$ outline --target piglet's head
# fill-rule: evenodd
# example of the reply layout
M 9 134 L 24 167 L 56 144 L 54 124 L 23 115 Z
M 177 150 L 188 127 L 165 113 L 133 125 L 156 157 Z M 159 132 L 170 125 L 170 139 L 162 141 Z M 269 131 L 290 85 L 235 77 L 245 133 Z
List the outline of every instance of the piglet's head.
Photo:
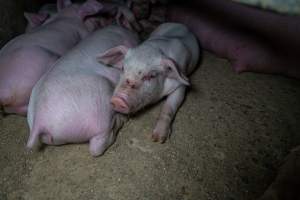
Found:
M 80 18 L 84 23 L 88 31 L 91 32 L 95 30 L 101 26 L 101 22 L 99 17 L 97 16 L 92 16 L 98 13 L 103 7 L 103 5 L 97 1 L 95 0 L 88 0 L 84 3 L 80 4 L 81 5 L 74 4 L 69 0 L 58 0 L 57 3 L 57 7 L 58 11 L 61 10 L 64 15 L 75 16 Z
M 62 17 L 72 18 L 76 18 L 83 21 L 88 31 L 90 32 L 100 27 L 100 18 L 92 16 L 96 14 L 103 8 L 102 4 L 95 0 L 88 0 L 81 4 L 73 4 L 71 0 L 57 0 L 56 10 L 51 3 L 50 6 L 52 7 L 47 7 L 43 8 L 39 13 L 31 13 L 25 12 L 24 15 L 28 22 L 26 29 L 26 33 L 30 31 L 34 28 L 50 22 Z
M 130 49 L 125 46 L 118 46 L 108 50 L 98 57 L 99 62 L 119 69 L 123 71 L 119 82 L 115 89 L 111 102 L 114 109 L 115 110 L 122 113 L 133 113 L 150 104 L 154 103 L 164 96 L 165 96 L 166 87 L 166 83 L 168 80 L 178 85 L 183 84 L 188 85 L 188 79 L 178 70 L 177 65 L 173 60 L 167 57 L 161 52 L 154 48 L 148 47 L 141 45 L 138 47 Z
M 24 16 L 26 19 L 28 23 L 25 31 L 28 32 L 37 27 L 41 25 L 49 18 L 49 14 L 45 13 L 32 13 L 26 12 L 25 11 Z
M 83 20 L 84 19 L 89 16 L 97 14 L 103 7 L 103 5 L 96 0 L 88 0 L 85 2 L 81 4 L 73 4 L 71 0 L 57 0 L 57 10 L 59 15 L 69 17 L 78 17 Z
M 86 27 L 87 27 L 88 31 L 92 31 L 99 27 L 98 19 L 97 17 L 93 17 L 93 15 L 96 15 L 103 7 L 103 5 L 96 0 L 88 0 L 85 2 L 81 4 L 74 4 L 69 0 L 57 0 L 57 8 L 58 14 L 57 12 L 57 17 L 62 17 L 75 18 L 79 19 L 84 22 Z

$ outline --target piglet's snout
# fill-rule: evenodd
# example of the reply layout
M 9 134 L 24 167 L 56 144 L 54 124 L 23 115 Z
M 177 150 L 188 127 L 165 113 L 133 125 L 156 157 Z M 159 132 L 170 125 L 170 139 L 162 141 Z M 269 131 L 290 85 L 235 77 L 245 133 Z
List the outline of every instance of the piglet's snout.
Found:
M 127 78 L 119 87 L 118 86 L 115 93 L 111 99 L 111 103 L 113 107 L 114 110 L 121 113 L 128 114 L 130 111 L 131 113 L 131 107 L 130 105 L 132 104 L 130 96 L 134 96 L 140 85 L 137 81 L 133 80 Z
M 111 103 L 114 110 L 121 113 L 125 113 L 125 114 L 129 113 L 129 108 L 128 104 L 126 100 L 126 97 L 124 97 L 120 95 L 114 95 L 111 99 Z
M 139 85 L 140 84 L 136 81 L 128 79 L 126 79 L 125 83 L 123 83 L 122 87 L 125 89 L 129 89 L 127 90 L 134 89 L 138 89 Z

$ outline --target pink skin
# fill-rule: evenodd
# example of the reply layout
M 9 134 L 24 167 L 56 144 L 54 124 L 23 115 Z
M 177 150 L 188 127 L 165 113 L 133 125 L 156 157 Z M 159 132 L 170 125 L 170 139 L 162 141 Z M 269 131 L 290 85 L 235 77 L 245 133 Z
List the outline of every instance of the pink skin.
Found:
M 34 28 L 41 25 L 48 19 L 52 17 L 56 14 L 57 14 L 57 5 L 55 4 L 44 4 L 39 10 L 37 14 L 35 13 L 30 13 L 26 12 L 25 11 L 24 16 L 28 22 L 25 32 L 28 32 Z
M 141 27 L 137 21 L 132 11 L 125 4 L 117 3 L 106 1 L 100 1 L 103 6 L 103 8 L 99 13 L 100 16 L 98 17 L 101 27 L 106 27 L 104 26 L 111 25 L 116 19 L 117 24 L 121 26 L 123 26 L 131 30 L 133 30 L 139 32 L 141 31 Z
M 30 99 L 28 113 L 28 122 L 30 129 L 30 135 L 26 146 L 31 149 L 36 149 L 43 143 L 51 145 L 59 145 L 69 143 L 81 143 L 89 141 L 89 149 L 92 156 L 97 156 L 102 155 L 107 148 L 115 141 L 117 131 L 122 125 L 126 118 L 120 114 L 116 113 L 112 108 L 110 101 L 115 85 L 118 83 L 121 71 L 104 65 L 99 63 L 96 58 L 108 49 L 122 44 L 128 48 L 137 45 L 137 36 L 128 30 L 118 26 L 108 26 L 95 32 L 82 41 L 57 62 L 50 71 L 45 74 L 37 83 L 34 87 Z
M 84 22 L 89 32 L 91 32 L 98 28 L 104 27 L 109 25 L 113 23 L 114 19 L 116 17 L 118 9 L 119 4 L 118 6 L 116 3 L 106 3 L 101 5 L 104 7 L 98 12 L 97 16 L 90 17 L 84 18 Z M 57 14 L 57 9 L 58 5 L 54 4 L 44 4 L 40 9 L 38 13 L 39 14 L 33 13 L 29 13 L 25 12 L 24 15 L 28 22 L 28 24 L 26 28 L 26 32 L 31 31 L 29 30 L 48 22 L 46 21 Z M 123 14 L 124 20 L 127 20 L 127 15 L 131 15 L 126 13 L 131 12 L 129 11 L 128 11 Z M 106 17 L 102 16 L 106 14 Z M 122 7 L 124 6 L 119 6 Z M 130 22 L 133 23 L 135 22 Z
M 40 26 L 53 18 L 57 15 L 57 5 L 55 4 L 45 4 L 45 5 L 41 7 L 38 13 L 31 13 L 25 12 L 24 15 L 28 22 L 25 32 L 29 32 L 33 29 L 39 26 Z M 102 21 L 101 21 L 100 17 L 88 17 L 84 19 L 84 23 L 87 28 L 88 31 L 91 32 L 97 29 L 98 28 L 103 27 Z
M 13 113 L 25 115 L 27 111 L 27 107 L 31 91 L 34 85 L 39 79 L 52 65 L 57 59 L 74 46 L 83 38 L 87 36 L 89 32 L 83 21 L 86 16 L 95 14 L 103 7 L 99 3 L 93 0 L 89 0 L 80 6 L 75 4 L 69 5 L 69 1 L 58 0 L 58 13 L 54 16 L 46 20 L 42 25 L 38 25 L 24 34 L 19 36 L 12 40 L 3 47 L 0 52 L 0 105 L 6 113 Z M 35 19 L 33 22 L 39 21 Z M 28 19 L 31 19 L 29 15 Z
M 300 78 L 300 67 L 299 69 L 300 62 L 297 55 L 297 50 L 290 45 L 289 47 L 285 47 L 286 44 L 281 46 L 277 44 L 278 39 L 283 37 L 284 33 L 282 32 L 277 32 L 269 38 L 276 37 L 276 44 L 270 43 L 255 36 L 245 34 L 240 31 L 235 29 L 226 21 L 216 21 L 212 16 L 191 8 L 185 8 L 181 6 L 170 6 L 168 9 L 168 20 L 186 24 L 197 36 L 203 48 L 212 52 L 221 57 L 229 59 L 230 62 L 232 62 L 234 70 L 239 73 L 244 72 L 256 72 L 265 73 L 280 74 L 296 78 Z M 275 29 L 274 20 L 265 27 L 261 29 L 262 34 L 267 33 L 267 26 L 271 29 Z M 280 18 L 270 14 L 274 19 Z M 257 26 L 263 26 L 259 21 Z M 241 14 L 242 18 L 244 17 L 247 22 L 246 17 Z M 229 9 L 227 6 L 222 9 Z M 261 11 L 256 11 L 262 15 Z M 277 19 L 281 22 L 283 19 Z M 289 40 L 287 37 L 285 41 Z
M 196 38 L 183 25 L 174 23 L 165 23 L 157 28 L 151 35 L 150 38 L 137 47 L 129 49 L 123 46 L 119 46 L 108 50 L 100 57 L 99 61 L 121 69 L 123 73 L 111 99 L 111 102 L 114 110 L 126 114 L 137 112 L 148 105 L 152 104 L 167 96 L 167 99 L 164 105 L 157 123 L 152 134 L 153 141 L 158 141 L 163 143 L 170 134 L 171 130 L 171 123 L 184 98 L 186 85 L 189 85 L 186 75 L 190 73 L 197 65 L 199 54 L 199 49 Z
M 300 16 L 296 16 L 284 15 L 278 14 L 242 4 L 233 1 L 221 0 L 196 0 L 192 1 L 184 5 L 190 5 L 190 7 L 195 8 L 194 12 L 202 13 L 202 12 L 217 16 L 219 18 L 226 18 L 228 22 L 248 29 L 258 33 L 278 43 L 282 43 L 279 45 L 288 45 L 285 47 L 290 47 L 292 44 L 299 47 L 300 43 L 300 37 L 299 39 L 300 29 L 299 25 L 300 21 Z
M 24 15 L 28 22 L 26 29 L 26 32 L 28 32 L 37 27 L 45 23 L 56 15 L 57 15 L 57 10 L 58 5 L 54 4 L 46 4 L 42 6 L 37 14 L 35 13 L 29 13 L 25 12 Z M 87 28 L 90 33 L 98 28 L 99 28 L 109 24 L 106 24 L 102 23 L 102 18 L 99 16 L 95 17 L 87 17 L 84 19 L 84 23 Z M 103 9 L 102 7 L 101 11 L 101 13 Z M 112 22 L 108 23 L 111 24 Z
M 24 16 L 28 22 L 27 26 L 25 30 L 25 32 L 28 32 L 37 27 L 41 25 L 49 18 L 49 14 L 45 13 L 41 13 L 35 14 L 37 13 L 30 13 L 26 12 L 25 11 Z

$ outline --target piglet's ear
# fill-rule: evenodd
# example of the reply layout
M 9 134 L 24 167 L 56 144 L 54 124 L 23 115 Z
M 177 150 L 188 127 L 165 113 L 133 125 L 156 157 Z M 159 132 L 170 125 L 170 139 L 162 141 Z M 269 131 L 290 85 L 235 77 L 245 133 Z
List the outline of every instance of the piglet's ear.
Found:
M 27 20 L 29 24 L 32 28 L 36 27 L 44 23 L 49 16 L 49 15 L 45 13 L 43 14 L 30 13 L 26 12 L 25 11 L 24 16 Z
M 81 18 L 81 19 L 85 19 L 88 16 L 97 14 L 103 7 L 103 5 L 102 4 L 95 0 L 88 0 L 80 6 L 78 13 Z
M 125 56 L 129 49 L 129 48 L 123 45 L 119 45 L 121 46 L 114 47 L 106 51 L 98 56 L 97 59 L 100 63 L 102 63 L 106 65 L 110 65 L 117 68 L 122 69 L 123 67 L 123 61 Z
M 73 3 L 72 2 L 71 0 L 57 0 L 57 10 L 60 11 L 69 6 Z
M 188 86 L 189 85 L 188 78 L 182 73 L 178 70 L 177 65 L 172 59 L 168 58 L 162 58 L 161 63 L 161 64 L 164 68 L 164 70 L 169 78 L 178 80 L 181 83 Z

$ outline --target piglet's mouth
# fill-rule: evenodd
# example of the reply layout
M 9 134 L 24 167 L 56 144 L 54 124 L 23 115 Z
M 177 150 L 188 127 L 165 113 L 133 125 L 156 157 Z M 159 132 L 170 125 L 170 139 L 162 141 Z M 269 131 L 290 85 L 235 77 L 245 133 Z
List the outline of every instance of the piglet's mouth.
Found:
M 119 95 L 114 95 L 111 99 L 111 103 L 114 110 L 121 113 L 128 114 L 130 111 L 130 109 L 125 97 L 124 96 L 123 94 L 117 94 Z

